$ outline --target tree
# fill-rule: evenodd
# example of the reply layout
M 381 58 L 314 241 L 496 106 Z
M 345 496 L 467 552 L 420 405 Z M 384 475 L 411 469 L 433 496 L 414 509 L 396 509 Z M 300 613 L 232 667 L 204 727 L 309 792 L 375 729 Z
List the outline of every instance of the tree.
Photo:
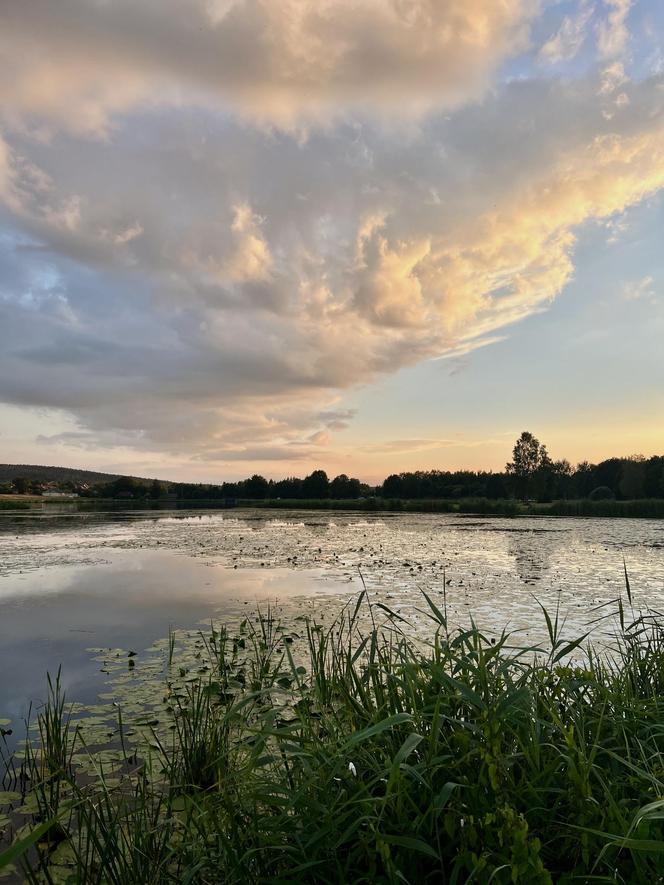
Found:
M 354 478 L 350 478 L 345 474 L 341 474 L 334 478 L 330 484 L 330 496 L 334 499 L 354 499 L 359 497 L 360 493 L 360 481 Z
M 400 498 L 403 494 L 403 480 L 401 476 L 396 474 L 390 474 L 384 481 L 382 487 L 382 493 L 385 498 Z
M 624 459 L 615 457 L 605 460 L 596 465 L 593 470 L 593 488 L 600 486 L 608 486 L 617 497 L 620 492 L 620 482 L 622 475 Z
M 302 490 L 304 497 L 308 499 L 315 499 L 328 498 L 330 493 L 328 476 L 324 470 L 319 469 L 314 471 L 304 479 Z
M 302 490 L 303 480 L 297 477 L 288 477 L 274 483 L 271 492 L 271 496 L 277 498 L 293 499 L 302 498 L 303 494 Z
M 614 500 L 616 496 L 612 489 L 607 486 L 599 486 L 591 491 L 588 496 L 589 500 L 594 501 Z
M 626 460 L 623 464 L 622 474 L 619 484 L 619 490 L 623 498 L 630 499 L 634 499 L 643 497 L 646 483 L 646 459 L 641 455 L 635 455 Z
M 502 474 L 492 473 L 489 476 L 486 482 L 485 492 L 487 498 L 494 499 L 508 498 L 505 480 Z
M 646 462 L 645 479 L 645 487 L 644 492 L 646 497 L 651 498 L 664 497 L 664 457 L 660 456 L 653 456 Z
M 152 482 L 150 486 L 150 496 L 154 499 L 158 499 L 166 494 L 167 490 L 164 484 L 155 479 Z
M 267 497 L 269 486 L 268 482 L 263 476 L 254 474 L 252 477 L 244 482 L 244 493 L 248 499 L 263 499 Z
M 102 494 L 106 497 L 140 497 L 146 493 L 145 487 L 133 477 L 129 476 L 122 476 L 115 480 L 102 486 Z
M 552 497 L 557 499 L 561 498 L 565 499 L 569 498 L 572 487 L 572 479 L 574 471 L 570 462 L 566 459 L 562 459 L 551 463 L 551 469 L 550 484 Z
M 597 485 L 594 480 L 594 476 L 595 466 L 587 461 L 583 461 L 578 464 L 574 472 L 572 485 L 573 489 L 573 494 L 577 497 L 583 498 L 588 496 L 593 489 Z
M 539 485 L 543 484 L 552 469 L 552 463 L 545 446 L 529 432 L 524 431 L 516 442 L 513 451 L 513 460 L 506 465 L 506 472 L 515 478 L 516 491 L 521 497 L 526 498 L 532 493 L 536 478 L 540 480 Z
M 16 477 L 13 481 L 13 486 L 15 490 L 18 494 L 25 494 L 29 492 L 32 484 L 30 479 L 23 477 Z

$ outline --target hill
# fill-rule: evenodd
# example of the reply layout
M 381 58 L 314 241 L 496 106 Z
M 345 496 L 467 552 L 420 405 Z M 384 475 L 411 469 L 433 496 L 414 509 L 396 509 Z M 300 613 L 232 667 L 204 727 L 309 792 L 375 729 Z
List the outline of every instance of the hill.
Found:
M 5 464 L 0 464 L 0 483 L 10 482 L 16 478 L 23 477 L 35 482 L 53 483 L 71 482 L 76 483 L 85 483 L 92 485 L 111 482 L 123 477 L 125 475 L 99 472 L 73 468 L 23 464 L 19 465 Z M 151 479 L 139 477 L 132 477 L 143 482 L 152 482 Z

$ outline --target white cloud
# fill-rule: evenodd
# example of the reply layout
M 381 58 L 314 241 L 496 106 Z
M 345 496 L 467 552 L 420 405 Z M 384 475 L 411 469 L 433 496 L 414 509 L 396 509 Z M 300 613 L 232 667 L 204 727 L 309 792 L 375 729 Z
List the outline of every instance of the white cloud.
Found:
M 252 213 L 250 205 L 243 204 L 233 207 L 234 216 L 231 228 L 233 236 L 233 250 L 227 262 L 225 271 L 234 282 L 248 282 L 254 280 L 268 280 L 273 261 L 269 248 L 260 230 L 261 219 Z
M 556 33 L 549 38 L 542 46 L 539 52 L 539 59 L 548 64 L 557 64 L 574 59 L 581 49 L 588 35 L 588 26 L 594 14 L 594 5 L 586 0 L 581 0 L 578 11 L 575 15 L 565 15 Z
M 654 278 L 648 275 L 639 280 L 627 282 L 623 289 L 623 295 L 625 299 L 632 301 L 643 299 L 653 299 L 655 295 L 654 286 Z
M 607 11 L 606 17 L 598 26 L 598 48 L 601 58 L 612 59 L 623 55 L 626 50 L 630 37 L 627 25 L 627 19 L 633 4 L 633 0 L 604 0 L 604 5 Z

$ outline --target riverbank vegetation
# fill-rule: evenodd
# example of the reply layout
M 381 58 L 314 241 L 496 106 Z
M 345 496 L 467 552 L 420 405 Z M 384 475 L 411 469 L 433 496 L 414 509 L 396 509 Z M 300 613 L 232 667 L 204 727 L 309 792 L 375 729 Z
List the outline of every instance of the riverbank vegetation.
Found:
M 303 478 L 294 477 L 272 480 L 256 474 L 244 480 L 218 483 L 180 483 L 53 468 L 0 465 L 0 493 L 43 493 L 56 489 L 75 494 L 85 499 L 155 501 L 165 503 L 221 502 L 227 504 L 241 502 L 290 502 L 290 506 L 309 506 L 302 502 L 330 502 L 329 507 L 337 509 L 340 502 L 376 500 L 392 503 L 388 506 L 376 503 L 373 509 L 394 509 L 393 502 L 404 502 L 402 509 L 446 511 L 441 502 L 451 502 L 450 510 L 467 509 L 462 502 L 500 501 L 499 510 L 522 512 L 523 504 L 584 501 L 601 503 L 664 500 L 664 456 L 611 458 L 594 465 L 585 461 L 574 467 L 566 460 L 553 460 L 544 445 L 529 432 L 524 432 L 515 443 L 510 461 L 502 472 L 459 470 L 419 470 L 390 474 L 380 485 L 372 486 L 343 473 L 331 479 L 323 469 L 315 470 Z M 621 508 L 596 508 L 602 515 L 624 514 Z M 642 509 L 632 505 L 635 515 L 643 515 Z M 413 502 L 436 502 L 415 507 Z M 590 506 L 584 515 L 596 515 Z M 372 509 L 371 505 L 364 504 L 357 509 Z M 484 509 L 472 512 L 490 512 L 487 504 Z
M 82 498 L 66 501 L 67 506 L 81 512 L 113 509 L 166 510 L 177 509 L 209 510 L 239 508 L 297 511 L 302 510 L 372 513 L 430 513 L 512 517 L 539 516 L 664 519 L 664 499 L 643 499 L 627 501 L 607 500 L 562 500 L 549 502 L 521 501 L 514 499 L 463 498 L 459 499 L 391 499 L 378 496 L 370 496 L 353 499 L 337 499 L 325 498 L 315 499 L 265 498 L 261 499 L 171 498 Z M 46 506 L 62 506 L 62 499 L 30 499 L 30 504 L 16 495 L 0 501 L 0 510 L 22 510 Z
M 0 495 L 0 511 L 26 510 L 31 508 L 31 505 L 38 499 L 32 499 L 24 500 L 15 496 L 6 496 Z
M 445 499 L 419 499 L 411 500 L 371 497 L 365 499 L 341 501 L 326 499 L 310 500 L 268 499 L 236 502 L 241 506 L 264 508 L 268 509 L 319 510 L 400 513 L 430 513 L 517 517 L 528 516 L 595 517 L 606 518 L 610 517 L 664 519 L 664 499 L 646 499 L 627 501 L 564 500 L 549 502 L 524 502 L 514 499 L 503 499 L 471 498 L 455 500 Z
M 491 500 L 550 503 L 559 500 L 618 501 L 652 499 L 664 499 L 664 456 L 652 457 L 613 458 L 595 465 L 585 462 L 574 468 L 566 461 L 552 461 L 543 446 L 530 434 L 523 434 L 515 447 L 513 458 L 504 472 L 427 470 L 391 474 L 379 486 L 370 486 L 343 474 L 330 480 L 324 470 L 316 470 L 304 478 L 292 477 L 275 481 L 256 474 L 245 480 L 217 485 L 180 483 L 143 485 L 122 479 L 98 488 L 96 494 L 109 497 L 122 496 L 171 497 L 184 500 L 212 499 L 267 501 L 341 501 L 374 498 L 391 501 L 432 501 Z
M 39 713 L 37 733 L 19 761 L 7 762 L 0 817 L 11 830 L 18 807 L 29 820 L 0 858 L 0 867 L 23 866 L 30 882 L 143 883 L 375 882 L 508 883 L 596 882 L 651 883 L 664 876 L 664 628 L 657 616 L 625 617 L 632 599 L 618 601 L 616 640 L 608 651 L 581 651 L 586 637 L 565 640 L 557 618 L 544 613 L 550 639 L 546 649 L 519 649 L 507 633 L 491 640 L 477 628 L 448 630 L 444 596 L 423 597 L 422 606 L 431 622 L 430 644 L 407 639 L 398 616 L 362 595 L 331 626 L 300 622 L 297 633 L 277 624 L 270 614 L 246 620 L 236 631 L 204 630 L 196 646 L 199 669 L 193 676 L 179 663 L 175 634 L 164 647 L 163 712 L 146 722 L 120 707 L 113 736 L 116 754 L 100 753 L 97 774 L 80 777 L 78 762 L 92 753 L 54 680 L 48 705 Z

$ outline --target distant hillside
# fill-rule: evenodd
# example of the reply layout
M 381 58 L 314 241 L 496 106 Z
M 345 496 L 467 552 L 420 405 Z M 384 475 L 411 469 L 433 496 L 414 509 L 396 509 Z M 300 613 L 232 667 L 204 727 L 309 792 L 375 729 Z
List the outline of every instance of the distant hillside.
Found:
M 71 468 L 34 465 L 20 465 L 0 464 L 0 483 L 9 482 L 18 477 L 23 477 L 35 482 L 54 483 L 63 482 L 86 483 L 90 485 L 110 482 L 122 478 L 122 474 L 114 474 Z M 138 480 L 148 482 L 153 480 L 140 477 L 133 477 Z

